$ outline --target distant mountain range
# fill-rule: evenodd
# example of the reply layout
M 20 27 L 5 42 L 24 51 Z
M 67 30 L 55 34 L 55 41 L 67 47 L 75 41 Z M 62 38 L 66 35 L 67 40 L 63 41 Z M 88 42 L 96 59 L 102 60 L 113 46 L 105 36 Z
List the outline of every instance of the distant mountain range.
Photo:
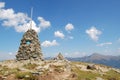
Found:
M 107 55 L 103 55 L 96 53 L 93 54 L 89 56 L 82 57 L 74 58 L 69 58 L 67 57 L 68 60 L 73 61 L 78 61 L 87 62 L 94 63 L 101 64 L 109 66 L 116 68 L 120 68 L 120 56 L 115 56 Z

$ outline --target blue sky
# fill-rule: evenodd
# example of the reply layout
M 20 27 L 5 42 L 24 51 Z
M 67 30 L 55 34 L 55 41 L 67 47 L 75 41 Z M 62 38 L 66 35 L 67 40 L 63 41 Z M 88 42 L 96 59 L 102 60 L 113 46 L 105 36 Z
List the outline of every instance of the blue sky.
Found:
M 116 56 L 120 55 L 120 36 L 119 32 L 120 28 L 120 4 L 120 0 L 0 0 L 0 53 L 0 58 L 3 59 L 8 59 L 13 58 L 16 53 L 18 50 L 20 43 L 20 41 L 25 31 L 29 29 L 30 21 L 30 12 L 31 7 L 33 7 L 32 28 L 36 30 L 38 33 L 41 44 L 42 50 L 44 57 L 52 56 L 56 56 L 60 51 L 64 56 L 71 57 L 80 57 L 92 54 L 93 53 L 98 53 L 108 55 L 112 55 Z

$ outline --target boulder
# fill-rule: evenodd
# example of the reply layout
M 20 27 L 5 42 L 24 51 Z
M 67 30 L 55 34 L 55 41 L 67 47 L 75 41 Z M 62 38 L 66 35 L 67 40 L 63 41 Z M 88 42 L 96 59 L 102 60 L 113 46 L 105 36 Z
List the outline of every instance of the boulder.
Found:
M 94 70 L 96 69 L 96 66 L 93 64 L 88 64 L 87 67 L 87 69 Z

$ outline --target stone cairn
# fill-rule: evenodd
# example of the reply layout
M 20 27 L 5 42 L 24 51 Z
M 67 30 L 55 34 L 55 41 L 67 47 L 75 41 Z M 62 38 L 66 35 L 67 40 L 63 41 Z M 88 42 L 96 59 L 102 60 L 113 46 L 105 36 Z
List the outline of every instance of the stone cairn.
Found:
M 39 43 L 37 32 L 35 30 L 31 29 L 30 29 L 26 32 L 25 32 L 21 41 L 21 42 L 18 52 L 16 56 L 16 58 L 18 61 L 23 60 L 31 60 L 29 59 L 38 60 L 43 60 L 42 57 L 43 56 L 41 50 L 40 41 Z
M 65 60 L 65 59 L 61 53 L 60 53 L 53 59 L 56 60 Z

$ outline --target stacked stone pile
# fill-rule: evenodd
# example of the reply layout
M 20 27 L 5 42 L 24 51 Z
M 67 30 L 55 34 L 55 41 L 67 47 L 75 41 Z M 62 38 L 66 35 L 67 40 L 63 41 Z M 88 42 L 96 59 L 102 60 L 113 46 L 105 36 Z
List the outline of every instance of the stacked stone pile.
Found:
M 38 36 L 35 30 L 31 29 L 30 29 L 26 32 L 24 33 L 26 34 L 24 34 L 22 39 L 21 42 L 18 52 L 16 56 L 16 59 L 19 60 L 24 60 L 35 59 L 39 60 L 38 59 L 42 60 L 42 55 L 40 43 L 38 39 Z
M 65 59 L 61 53 L 60 53 L 53 59 L 56 60 L 65 60 Z

